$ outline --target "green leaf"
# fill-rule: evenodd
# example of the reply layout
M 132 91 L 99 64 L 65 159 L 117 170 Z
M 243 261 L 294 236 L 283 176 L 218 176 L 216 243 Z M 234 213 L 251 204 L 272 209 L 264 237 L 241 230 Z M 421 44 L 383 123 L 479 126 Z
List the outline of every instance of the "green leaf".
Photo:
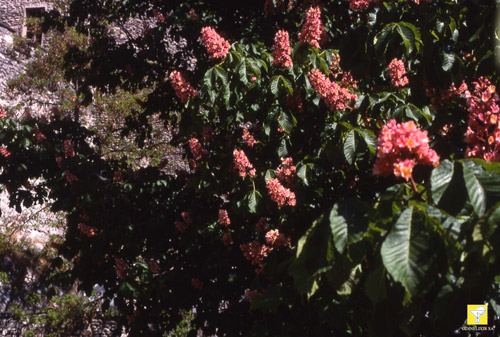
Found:
M 280 76 L 280 78 L 284 86 L 288 91 L 289 94 L 292 95 L 293 95 L 293 88 L 291 83 L 288 79 L 283 76 Z
M 329 216 L 330 225 L 332 232 L 335 247 L 339 253 L 343 253 L 347 245 L 348 227 L 346 220 L 343 216 L 338 213 L 338 204 L 335 204 L 332 209 Z
M 271 79 L 269 87 L 271 92 L 274 96 L 278 96 L 279 90 L 278 83 L 279 85 L 280 78 L 279 76 L 275 76 Z
M 286 139 L 282 139 L 281 143 L 278 149 L 278 156 L 280 157 L 284 157 L 288 156 L 288 151 L 286 143 Z
M 307 176 L 308 166 L 312 164 L 304 164 L 302 165 L 301 165 L 297 172 L 297 176 L 302 180 L 305 186 L 309 186 L 309 184 Z
M 353 164 L 355 158 L 356 152 L 356 147 L 355 130 L 351 130 L 348 134 L 344 143 L 344 155 L 346 159 L 349 164 Z
M 245 60 L 242 60 L 238 65 L 236 69 L 236 70 L 239 75 L 240 79 L 242 83 L 247 84 L 248 82 L 247 75 L 247 71 L 246 64 Z
M 213 68 L 211 68 L 205 73 L 203 81 L 204 85 L 208 88 L 206 89 L 209 90 L 211 89 L 213 85 L 212 82 Z
M 399 22 L 396 27 L 397 31 L 403 40 L 404 45 L 405 44 L 407 55 L 412 53 L 415 49 L 418 53 L 420 50 L 420 46 L 422 43 L 421 36 L 419 31 L 414 25 L 407 22 Z
M 432 198 L 435 204 L 438 204 L 452 179 L 454 172 L 454 164 L 450 161 L 446 159 L 440 163 L 437 167 L 433 169 L 430 180 L 431 188 L 431 192 Z
M 293 128 L 294 127 L 293 122 L 289 115 L 283 111 L 281 111 L 278 121 L 278 122 L 281 127 L 286 133 L 290 133 Z
M 465 161 L 463 167 L 463 176 L 467 190 L 468 195 L 475 212 L 478 216 L 482 216 L 486 209 L 486 194 L 478 176 L 481 172 L 477 169 L 479 168 L 473 166 L 471 162 Z
M 385 269 L 383 265 L 381 265 L 378 267 L 369 274 L 364 285 L 364 290 L 370 299 L 374 304 L 378 303 L 386 298 L 387 294 L 385 281 L 386 275 Z
M 227 72 L 219 66 L 217 66 L 213 68 L 215 73 L 216 77 L 221 79 L 224 85 L 226 85 L 228 80 L 227 76 Z
M 361 137 L 362 137 L 368 148 L 370 152 L 370 153 L 374 154 L 376 153 L 377 145 L 377 141 L 374 133 L 370 130 L 356 130 Z
M 402 212 L 400 216 L 387 236 L 381 246 L 381 254 L 384 265 L 391 276 L 408 290 L 410 294 L 414 295 L 420 286 L 421 282 L 424 278 L 429 270 L 435 258 L 433 254 L 432 247 L 429 243 L 430 237 L 424 228 L 425 220 L 424 216 L 417 211 L 413 206 Z
M 443 51 L 441 54 L 442 62 L 442 69 L 447 72 L 451 70 L 452 69 L 456 59 L 456 57 L 454 53 L 447 53 Z
M 254 190 L 247 195 L 248 205 L 249 212 L 255 214 L 256 212 L 257 206 L 261 198 L 261 194 L 258 191 Z

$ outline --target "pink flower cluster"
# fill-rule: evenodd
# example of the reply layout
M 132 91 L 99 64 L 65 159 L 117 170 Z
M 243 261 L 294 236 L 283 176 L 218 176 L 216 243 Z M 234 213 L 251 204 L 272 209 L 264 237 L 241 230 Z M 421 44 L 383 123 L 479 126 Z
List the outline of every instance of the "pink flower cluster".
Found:
M 75 155 L 74 149 L 71 140 L 64 140 L 64 145 L 65 153 L 66 157 L 74 157 Z
M 394 176 L 405 178 L 408 182 L 412 177 L 413 167 L 417 164 L 437 166 L 439 163 L 439 157 L 434 150 L 430 149 L 429 142 L 426 131 L 421 131 L 413 121 L 398 124 L 393 118 L 382 129 L 378 138 L 377 157 L 373 170 L 373 174 L 378 175 L 387 176 L 394 172 Z
M 121 258 L 115 258 L 115 269 L 117 276 L 121 279 L 123 279 L 125 275 L 125 272 L 128 267 L 128 264 Z
M 227 211 L 223 209 L 219 209 L 218 217 L 219 221 L 219 224 L 223 226 L 228 226 L 231 224 L 229 216 Z
M 256 171 L 253 167 L 253 166 L 249 161 L 246 155 L 243 150 L 239 150 L 235 149 L 233 152 L 234 161 L 233 162 L 236 169 L 241 177 L 250 176 L 255 176 L 256 172 Z
M 94 228 L 83 223 L 79 223 L 78 226 L 79 230 L 86 236 L 88 237 L 92 237 L 95 236 L 96 232 Z
M 230 232 L 225 232 L 223 235 L 223 242 L 225 246 L 229 246 L 233 244 L 232 236 Z
M 296 204 L 295 194 L 281 184 L 277 178 L 271 178 L 266 181 L 266 185 L 269 195 L 273 201 L 277 202 L 278 207 L 282 207 L 286 205 L 295 206 Z
M 246 127 L 243 130 L 242 138 L 245 143 L 248 147 L 252 148 L 257 142 L 253 136 Z
M 207 153 L 207 151 L 203 148 L 201 144 L 197 138 L 191 138 L 189 141 L 189 145 L 191 153 L 193 157 L 189 162 L 194 169 L 198 168 L 199 164 L 198 161 L 202 159 Z
M 310 7 L 307 12 L 305 22 L 299 35 L 299 39 L 302 44 L 309 44 L 316 48 L 320 47 L 320 43 L 321 38 L 324 33 L 324 29 L 323 25 L 321 21 L 321 12 L 319 7 Z
M 266 241 L 268 245 L 282 247 L 291 245 L 290 244 L 290 238 L 286 237 L 284 234 L 280 233 L 278 229 L 274 229 L 276 230 L 271 230 L 266 233 L 265 236 Z
M 281 158 L 282 164 L 277 170 L 276 169 L 278 179 L 282 182 L 289 186 L 292 184 L 296 173 L 296 167 L 293 163 L 293 159 L 290 157 L 286 158 Z
M 477 82 L 473 82 L 474 88 L 472 93 L 468 90 L 465 91 L 468 109 L 468 126 L 465 140 L 468 145 L 466 152 L 466 157 L 480 157 L 487 161 L 500 161 L 500 140 L 499 113 L 500 109 L 497 103 L 499 97 L 493 84 L 487 79 L 480 77 Z
M 266 232 L 268 227 L 268 219 L 264 217 L 261 217 L 255 226 L 256 231 L 259 232 Z
M 152 260 L 148 262 L 148 265 L 150 269 L 153 274 L 158 274 L 160 271 L 160 267 L 158 263 L 156 261 Z
M 204 285 L 202 281 L 197 278 L 192 278 L 191 282 L 193 287 L 194 288 L 198 290 L 202 290 L 203 286 Z
M 390 63 L 388 67 L 389 71 L 389 74 L 391 78 L 391 85 L 397 87 L 401 87 L 405 86 L 409 83 L 408 78 L 404 75 L 406 75 L 406 71 L 404 63 L 401 60 L 394 58 Z
M 340 86 L 335 82 L 326 77 L 320 70 L 316 69 L 312 69 L 309 73 L 309 78 L 312 85 L 316 91 L 330 107 L 331 110 L 342 110 L 350 108 L 349 103 L 356 100 L 357 96 L 349 91 L 348 89 Z
M 219 59 L 224 58 L 230 49 L 230 45 L 228 41 L 223 38 L 211 27 L 203 27 L 201 31 L 203 43 L 207 50 L 209 54 L 211 59 Z
M 46 140 L 46 136 L 35 126 L 33 129 L 35 136 L 36 141 L 39 143 L 44 142 L 42 141 Z
M 379 4 L 381 0 L 348 0 L 346 1 L 350 1 L 350 9 L 354 10 L 359 9 L 361 10 L 366 8 L 367 7 L 372 3 L 376 4 L 377 5 Z
M 286 105 L 290 108 L 300 113 L 303 111 L 303 105 L 302 100 L 300 95 L 300 91 L 297 87 L 296 89 L 295 87 L 293 95 L 288 95 L 286 101 Z
M 174 224 L 177 230 L 178 230 L 182 233 L 186 231 L 188 227 L 192 224 L 193 221 L 191 217 L 188 212 L 184 211 L 182 213 L 181 211 L 181 216 L 183 220 L 184 221 L 174 221 Z
M 8 158 L 11 156 L 11 152 L 9 151 L 5 148 L 0 148 L 0 153 L 3 157 Z
M 192 97 L 197 95 L 198 91 L 193 88 L 184 78 L 180 72 L 175 70 L 170 73 L 169 77 L 172 86 L 175 91 L 176 95 L 180 98 L 181 102 L 184 103 Z
M 274 59 L 272 63 L 274 65 L 280 67 L 288 68 L 293 66 L 293 62 L 291 58 L 291 53 L 289 40 L 289 36 L 288 32 L 283 30 L 279 30 L 276 34 L 274 39 L 274 43 L 272 55 Z
M 7 117 L 7 116 L 2 106 L 0 104 L 0 118 L 2 118 Z
M 252 265 L 257 266 L 256 273 L 259 274 L 263 272 L 263 262 L 268 252 L 272 250 L 272 248 L 258 242 L 254 240 L 248 243 L 240 245 L 240 248 L 245 258 L 252 263 Z

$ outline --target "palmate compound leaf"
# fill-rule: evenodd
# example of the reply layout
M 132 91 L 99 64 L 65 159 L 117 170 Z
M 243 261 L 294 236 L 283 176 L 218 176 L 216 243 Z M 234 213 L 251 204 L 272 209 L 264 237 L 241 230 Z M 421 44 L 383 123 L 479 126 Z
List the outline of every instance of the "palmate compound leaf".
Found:
M 382 244 L 381 250 L 381 254 L 384 265 L 391 276 L 405 287 L 411 295 L 415 295 L 421 286 L 421 282 L 425 277 L 435 262 L 436 254 L 431 245 L 430 246 L 431 238 L 430 234 L 425 228 L 426 216 L 413 206 L 403 211 Z

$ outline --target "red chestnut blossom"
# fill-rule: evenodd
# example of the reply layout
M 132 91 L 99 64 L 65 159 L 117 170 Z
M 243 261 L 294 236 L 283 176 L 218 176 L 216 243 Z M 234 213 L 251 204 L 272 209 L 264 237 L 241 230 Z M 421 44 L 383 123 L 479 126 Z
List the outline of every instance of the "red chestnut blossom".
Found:
M 184 103 L 192 97 L 197 95 L 198 91 L 193 88 L 184 78 L 180 72 L 175 70 L 170 73 L 169 77 L 172 86 L 175 91 L 176 95 L 180 98 L 181 102 Z
M 176 228 L 179 232 L 183 233 L 187 230 L 188 226 L 184 223 L 181 221 L 174 221 L 174 224 Z
M 11 156 L 11 152 L 10 152 L 5 148 L 0 148 L 0 153 L 3 157 L 7 158 Z
M 65 170 L 64 174 L 67 181 L 71 184 L 72 184 L 78 181 L 78 178 L 68 170 Z
M 293 95 L 288 95 L 286 101 L 286 105 L 290 108 L 300 113 L 303 111 L 303 105 L 302 100 L 300 95 L 300 91 L 297 87 L 296 89 L 295 87 Z
M 319 7 L 311 7 L 307 12 L 305 22 L 299 35 L 299 39 L 302 44 L 309 44 L 315 48 L 319 48 L 320 46 L 319 42 L 324 31 L 323 25 L 321 21 L 321 12 Z
M 239 150 L 235 149 L 233 152 L 234 161 L 234 165 L 238 172 L 241 177 L 244 177 L 248 175 L 251 176 L 255 176 L 256 172 L 256 171 L 253 167 L 253 166 L 249 161 L 243 150 Z
M 228 212 L 227 211 L 223 209 L 219 209 L 219 213 L 218 216 L 219 220 L 219 224 L 223 226 L 229 226 L 231 222 L 228 216 Z
M 184 211 L 182 213 L 181 211 L 181 216 L 183 220 L 187 225 L 191 225 L 193 221 L 191 217 L 188 212 Z
M 194 288 L 198 290 L 202 290 L 203 286 L 203 282 L 201 281 L 197 278 L 192 278 L 191 282 L 193 287 Z
M 233 242 L 232 238 L 231 233 L 227 232 L 223 234 L 223 241 L 225 246 L 229 246 L 233 244 Z
M 153 274 L 158 274 L 160 272 L 160 268 L 159 264 L 155 261 L 149 261 L 148 264 L 150 269 Z
M 339 110 L 350 109 L 349 103 L 356 100 L 357 96 L 345 88 L 341 87 L 337 83 L 332 81 L 323 74 L 320 70 L 316 69 L 312 69 L 309 73 L 309 78 L 312 85 L 316 91 L 330 107 L 330 110 Z
M 346 1 L 350 1 L 350 9 L 354 10 L 358 9 L 360 10 L 364 9 L 370 5 L 372 3 L 376 4 L 377 6 L 380 2 L 380 0 L 348 0 Z
M 204 142 L 211 140 L 213 137 L 213 128 L 209 125 L 205 125 L 202 130 L 201 135 Z
M 472 93 L 468 90 L 465 91 L 465 95 L 469 112 L 468 117 L 468 126 L 465 140 L 468 145 L 466 152 L 466 157 L 477 157 L 482 158 L 487 161 L 500 161 L 500 128 L 498 124 L 500 108 L 497 103 L 499 98 L 495 86 L 491 84 L 489 80 L 481 77 L 474 84 L 474 89 Z
M 86 236 L 88 237 L 92 237 L 95 236 L 96 233 L 94 228 L 83 223 L 79 223 L 78 226 L 79 230 Z
M 253 299 L 260 296 L 262 294 L 259 291 L 255 290 L 251 290 L 247 289 L 244 296 L 248 299 L 249 302 L 252 302 Z
M 276 230 L 271 230 L 267 232 L 265 236 L 267 244 L 271 246 L 288 246 L 290 243 L 290 239 L 286 237 L 285 236 L 284 234 L 280 233 L 278 229 L 274 229 Z
M 272 250 L 272 248 L 258 242 L 254 240 L 248 243 L 240 245 L 240 248 L 243 253 L 244 257 L 254 265 L 257 266 L 256 273 L 258 274 L 262 273 L 263 269 L 263 263 L 264 259 L 267 255 L 268 252 Z
M 268 225 L 268 219 L 264 217 L 261 217 L 255 227 L 257 232 L 262 232 L 262 233 L 267 231 Z
M 125 275 L 125 271 L 128 267 L 128 264 L 121 258 L 115 258 L 115 269 L 117 276 L 121 279 L 123 279 Z
M 296 166 L 293 165 L 293 159 L 290 157 L 286 158 L 281 158 L 282 164 L 277 170 L 276 169 L 278 179 L 282 182 L 286 183 L 286 185 L 290 186 L 293 182 L 296 172 Z
M 35 136 L 37 142 L 40 143 L 45 140 L 46 140 L 46 136 L 41 132 L 39 131 L 38 127 L 34 127 L 33 129 Z
M 243 130 L 242 139 L 248 147 L 252 148 L 257 142 L 253 136 L 250 133 L 248 129 L 244 128 Z
M 282 207 L 286 205 L 295 206 L 296 204 L 295 194 L 281 184 L 277 178 L 271 178 L 266 181 L 266 185 L 268 193 L 272 200 L 278 203 L 278 207 Z
M 279 30 L 276 34 L 274 39 L 274 43 L 272 55 L 274 59 L 272 63 L 274 65 L 280 67 L 288 68 L 293 66 L 293 62 L 290 55 L 291 55 L 289 39 L 289 35 L 287 31 Z
M 417 127 L 413 121 L 398 124 L 393 118 L 388 124 L 384 125 L 378 138 L 377 159 L 372 172 L 377 175 L 387 176 L 392 173 L 407 180 L 411 179 L 414 165 L 418 164 L 427 165 L 431 165 L 435 167 L 439 164 L 439 157 L 434 150 L 430 149 L 429 142 L 426 131 L 422 131 Z
M 202 39 L 203 43 L 207 50 L 209 54 L 211 59 L 220 59 L 225 57 L 229 50 L 230 46 L 229 42 L 223 38 L 211 27 L 203 27 L 201 31 L 202 35 Z
M 65 153 L 66 157 L 74 157 L 75 155 L 74 149 L 71 140 L 64 140 L 64 145 Z
M 388 67 L 389 71 L 389 74 L 391 78 L 391 85 L 397 87 L 401 87 L 405 86 L 409 83 L 408 78 L 404 75 L 406 75 L 406 71 L 404 63 L 401 60 L 394 58 L 390 63 Z
M 2 106 L 0 104 L 0 118 L 3 118 L 7 116 Z
M 198 140 L 197 138 L 191 138 L 189 141 L 189 145 L 191 153 L 195 160 L 201 160 L 207 153 L 208 152 L 204 149 L 203 148 L 201 144 Z

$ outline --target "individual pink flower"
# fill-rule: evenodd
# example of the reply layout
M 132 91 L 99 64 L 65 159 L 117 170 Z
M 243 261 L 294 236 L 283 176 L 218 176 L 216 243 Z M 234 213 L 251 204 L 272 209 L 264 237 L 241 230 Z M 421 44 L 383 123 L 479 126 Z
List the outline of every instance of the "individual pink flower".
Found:
M 466 137 L 465 141 L 468 145 L 466 152 L 466 157 L 478 157 L 488 161 L 500 161 L 500 138 L 499 115 L 500 109 L 497 103 L 499 98 L 494 85 L 487 79 L 480 77 L 477 82 L 474 82 L 474 88 L 472 92 L 466 89 L 465 94 L 468 112 L 468 119 Z
M 250 176 L 255 176 L 256 172 L 256 171 L 253 167 L 253 166 L 249 161 L 246 155 L 243 150 L 239 150 L 235 149 L 233 152 L 233 156 L 234 158 L 233 162 L 236 169 L 241 177 Z
M 223 226 L 229 226 L 231 223 L 227 210 L 221 209 L 219 209 L 218 217 L 219 221 L 219 224 Z
M 319 7 L 310 7 L 307 12 L 305 22 L 299 35 L 299 39 L 302 44 L 309 44 L 315 48 L 319 48 L 320 46 L 319 42 L 324 31 L 324 27 L 321 21 L 321 12 Z
M 293 163 L 293 159 L 290 157 L 286 158 L 281 158 L 282 164 L 277 170 L 276 169 L 278 179 L 282 182 L 286 183 L 286 185 L 290 186 L 293 182 L 296 172 L 296 167 Z
M 175 91 L 176 95 L 180 98 L 181 102 L 184 103 L 192 97 L 197 95 L 198 91 L 193 88 L 184 78 L 180 72 L 175 70 L 170 73 L 169 77 L 172 86 Z
M 401 60 L 394 58 L 390 63 L 388 67 L 391 80 L 391 85 L 397 87 L 401 87 L 405 86 L 409 83 L 408 78 L 404 75 L 406 75 L 406 71 L 404 63 Z
M 223 38 L 211 27 L 203 27 L 201 31 L 202 35 L 202 39 L 203 43 L 206 48 L 209 55 L 211 59 L 219 59 L 224 58 L 230 49 L 230 43 Z
M 288 68 L 293 66 L 293 62 L 291 58 L 291 53 L 289 40 L 289 36 L 288 32 L 283 30 L 279 30 L 276 34 L 274 39 L 274 43 L 272 55 L 274 59 L 272 63 L 274 66 Z
M 243 130 L 242 139 L 248 147 L 252 148 L 257 142 L 253 136 L 249 131 L 248 129 L 244 128 Z
M 286 205 L 295 206 L 296 204 L 295 194 L 281 184 L 277 178 L 271 178 L 266 181 L 266 185 L 269 195 L 273 201 L 277 202 L 278 207 L 282 207 Z
M 345 0 L 350 2 L 350 9 L 355 10 L 360 10 L 364 9 L 373 3 L 377 5 L 379 4 L 381 0 Z
M 393 118 L 387 124 L 383 126 L 378 138 L 377 157 L 373 170 L 374 175 L 379 175 L 386 176 L 392 173 L 396 176 L 404 178 L 409 181 L 412 177 L 413 167 L 418 164 L 425 165 L 431 165 L 435 167 L 439 164 L 439 157 L 436 152 L 429 147 L 429 141 L 426 131 L 422 131 L 417 127 L 413 121 L 398 124 Z
M 336 82 L 332 81 L 323 74 L 320 70 L 316 69 L 312 69 L 309 73 L 309 78 L 312 85 L 316 91 L 330 107 L 330 110 L 342 110 L 352 108 L 348 105 L 357 99 L 356 95 L 352 93 L 346 88 L 339 86 Z

